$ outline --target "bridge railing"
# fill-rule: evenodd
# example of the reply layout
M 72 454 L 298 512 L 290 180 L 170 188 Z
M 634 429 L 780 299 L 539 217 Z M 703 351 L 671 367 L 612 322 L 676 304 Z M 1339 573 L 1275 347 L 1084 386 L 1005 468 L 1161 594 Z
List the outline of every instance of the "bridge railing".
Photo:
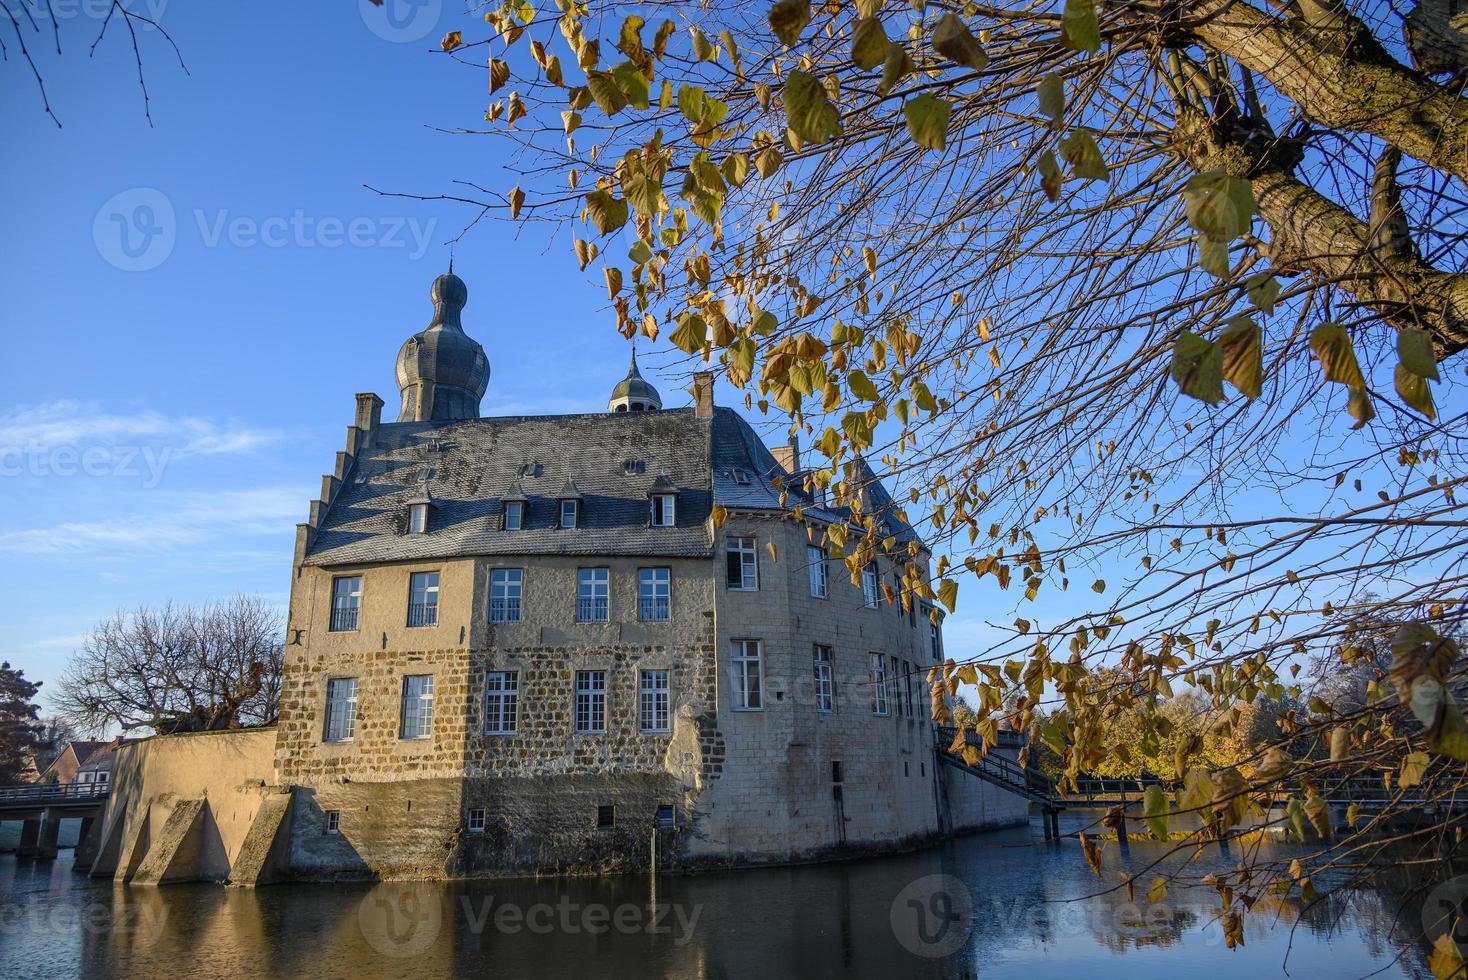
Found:
M 0 804 L 19 803 L 76 801 L 106 798 L 110 789 L 110 783 L 106 782 L 94 783 L 39 783 L 6 785 L 0 786 Z

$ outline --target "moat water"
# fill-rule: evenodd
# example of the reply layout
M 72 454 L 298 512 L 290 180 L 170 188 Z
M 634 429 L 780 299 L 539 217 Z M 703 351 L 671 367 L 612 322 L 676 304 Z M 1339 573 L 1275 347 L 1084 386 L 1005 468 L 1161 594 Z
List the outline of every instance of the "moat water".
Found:
M 1104 849 L 1105 885 L 1091 874 L 1075 841 L 1047 845 L 1033 827 L 974 836 L 916 853 L 833 864 L 683 876 L 436 883 L 295 884 L 248 890 L 205 885 L 130 887 L 73 874 L 69 850 L 50 863 L 0 855 L 0 977 L 321 977 L 748 978 L 1068 977 L 1101 980 L 1146 977 L 1426 977 L 1426 948 L 1420 943 L 1423 898 L 1406 903 L 1382 890 L 1339 890 L 1306 911 L 1290 899 L 1262 899 L 1246 922 L 1244 947 L 1228 951 L 1216 918 L 1217 900 L 1212 888 L 1175 888 L 1156 905 L 1142 897 L 1163 845 L 1134 843 L 1124 856 L 1113 842 Z M 1143 882 L 1132 905 L 1121 890 L 1097 894 L 1127 867 Z M 1221 870 L 1237 864 L 1212 850 L 1201 862 Z M 1286 844 L 1262 844 L 1276 855 L 1288 853 Z

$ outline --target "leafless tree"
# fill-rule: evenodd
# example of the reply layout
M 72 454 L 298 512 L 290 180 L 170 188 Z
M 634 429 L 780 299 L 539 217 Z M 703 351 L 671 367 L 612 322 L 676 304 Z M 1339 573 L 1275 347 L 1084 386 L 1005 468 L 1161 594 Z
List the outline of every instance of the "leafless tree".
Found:
M 163 735 L 273 724 L 277 716 L 282 664 L 282 618 L 259 597 L 241 596 L 199 608 L 165 606 L 118 613 L 96 625 L 57 683 L 52 706 L 77 727 L 94 733 L 115 727 L 127 732 L 149 730 Z

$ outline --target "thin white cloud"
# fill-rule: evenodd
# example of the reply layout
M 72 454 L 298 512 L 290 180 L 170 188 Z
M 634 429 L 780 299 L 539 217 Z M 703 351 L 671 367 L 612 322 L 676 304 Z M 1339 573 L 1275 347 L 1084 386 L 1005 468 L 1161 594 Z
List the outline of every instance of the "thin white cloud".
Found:
M 106 560 L 171 551 L 185 547 L 194 547 L 223 538 L 234 540 L 250 535 L 282 533 L 304 518 L 306 503 L 297 487 L 212 493 L 170 494 L 160 497 L 148 513 L 130 513 L 107 519 L 65 522 L 46 527 L 0 532 L 0 553 L 63 556 L 83 554 L 94 559 Z
M 222 423 L 196 416 L 170 416 L 148 409 L 124 415 L 105 411 L 98 403 L 72 400 L 60 400 L 38 405 L 17 407 L 0 414 L 0 453 L 49 451 L 61 447 L 138 443 L 167 448 L 173 458 L 201 455 L 234 454 L 249 452 L 278 441 L 282 434 L 270 430 L 253 428 L 233 421 Z

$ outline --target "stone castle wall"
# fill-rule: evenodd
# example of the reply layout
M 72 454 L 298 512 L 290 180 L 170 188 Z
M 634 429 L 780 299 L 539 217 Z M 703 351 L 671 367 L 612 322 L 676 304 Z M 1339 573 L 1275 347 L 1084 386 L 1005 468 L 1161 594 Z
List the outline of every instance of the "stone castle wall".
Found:
M 289 650 L 277 760 L 282 780 L 297 784 L 292 829 L 292 864 L 303 875 L 430 875 L 560 869 L 611 869 L 645 859 L 654 816 L 660 806 L 672 806 L 687 823 L 693 789 L 719 763 L 702 728 L 711 726 L 717 688 L 714 661 L 712 584 L 709 561 L 579 559 L 550 557 L 365 567 L 359 630 L 334 633 L 327 630 L 332 572 L 305 567 L 293 592 L 292 629 L 306 628 L 299 650 Z M 484 734 L 484 674 L 492 669 L 519 671 L 518 724 L 514 735 Z M 399 738 L 402 678 L 409 673 L 434 675 L 434 715 L 430 739 Z M 606 733 L 573 732 L 575 671 L 606 669 L 608 680 Z M 352 741 L 322 742 L 327 679 L 358 677 L 358 712 Z M 639 728 L 638 683 L 641 669 L 669 670 L 672 732 L 648 733 Z M 654 566 L 671 568 L 671 619 L 664 624 L 635 621 L 637 570 Z M 608 567 L 610 574 L 609 622 L 575 623 L 575 574 L 578 567 Z M 512 624 L 488 623 L 489 575 L 495 567 L 523 568 L 522 621 Z M 406 628 L 408 573 L 422 570 L 440 570 L 440 622 L 434 627 Z M 468 812 L 481 807 L 491 816 L 483 834 L 467 832 Z M 613 827 L 597 827 L 599 807 L 614 806 Z M 328 811 L 337 811 L 341 833 L 325 833 Z M 446 640 L 443 649 L 421 649 L 421 643 Z
M 920 614 L 909 617 L 884 600 L 877 609 L 867 609 L 843 562 L 828 560 L 828 598 L 814 598 L 809 587 L 806 530 L 796 523 L 773 516 L 734 513 L 718 537 L 717 645 L 725 668 L 731 639 L 760 638 L 765 656 L 766 708 L 758 712 L 733 710 L 727 669 L 721 673 L 720 729 L 729 746 L 724 776 L 698 800 L 699 818 L 691 848 L 696 855 L 777 859 L 810 856 L 846 848 L 882 848 L 938 833 L 931 735 L 923 677 L 932 661 L 927 651 L 927 623 Z M 898 714 L 894 703 L 885 717 L 872 713 L 868 658 L 872 652 L 913 665 L 913 714 Z M 754 535 L 759 546 L 760 588 L 756 593 L 726 590 L 723 545 L 728 535 Z M 833 711 L 816 710 L 814 644 L 832 647 L 836 685 Z M 840 783 L 835 780 L 834 763 L 840 763 Z

